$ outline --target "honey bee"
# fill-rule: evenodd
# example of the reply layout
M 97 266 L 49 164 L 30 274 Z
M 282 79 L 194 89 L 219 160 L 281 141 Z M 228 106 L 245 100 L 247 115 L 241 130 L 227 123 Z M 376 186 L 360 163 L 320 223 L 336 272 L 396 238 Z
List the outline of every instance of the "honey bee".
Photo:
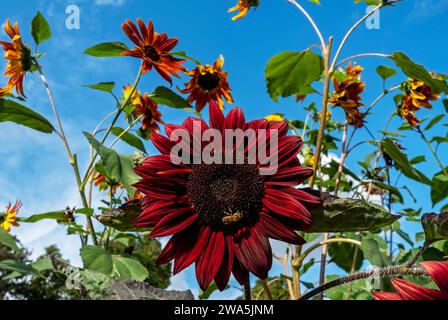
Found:
M 224 214 L 226 215 L 222 219 L 223 224 L 227 226 L 230 225 L 234 224 L 238 222 L 243 218 L 243 214 L 240 212 L 239 211 L 235 212 L 233 212 L 230 208 L 229 211 L 225 211 Z

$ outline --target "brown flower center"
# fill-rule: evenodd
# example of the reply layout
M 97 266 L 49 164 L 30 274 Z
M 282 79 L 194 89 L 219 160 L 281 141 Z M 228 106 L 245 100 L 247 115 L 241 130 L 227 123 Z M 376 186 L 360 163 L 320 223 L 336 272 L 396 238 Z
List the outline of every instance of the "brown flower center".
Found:
M 146 56 L 151 59 L 151 60 L 156 62 L 160 60 L 160 56 L 157 50 L 153 47 L 149 45 L 148 45 L 144 47 L 144 51 Z
M 215 89 L 219 86 L 220 82 L 220 79 L 217 73 L 213 73 L 207 72 L 198 76 L 198 85 L 204 90 L 210 91 Z
M 201 164 L 199 165 L 193 165 L 187 185 L 187 193 L 190 201 L 198 212 L 200 217 L 209 225 L 215 229 L 221 229 L 238 228 L 255 222 L 262 207 L 262 200 L 265 194 L 264 183 L 257 166 L 248 164 L 238 165 L 215 164 L 209 165 Z

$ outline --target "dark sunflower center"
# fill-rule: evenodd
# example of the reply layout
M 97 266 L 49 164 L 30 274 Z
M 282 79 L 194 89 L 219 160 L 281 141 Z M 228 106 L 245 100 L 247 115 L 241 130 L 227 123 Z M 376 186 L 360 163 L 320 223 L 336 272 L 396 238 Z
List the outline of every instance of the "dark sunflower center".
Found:
M 207 72 L 205 74 L 201 74 L 198 79 L 198 85 L 204 90 L 210 91 L 217 88 L 218 87 L 220 83 L 220 79 L 218 75 L 219 74 Z
M 153 61 L 157 61 L 160 60 L 160 56 L 158 52 L 154 47 L 148 45 L 144 47 L 145 55 Z
M 206 165 L 203 164 L 199 165 L 194 165 L 187 184 L 187 191 L 189 199 L 203 220 L 213 228 L 223 230 L 223 229 L 238 228 L 255 222 L 262 207 L 262 201 L 265 192 L 264 183 L 258 168 L 254 165 L 245 164 L 243 165 L 232 165 L 218 164 Z

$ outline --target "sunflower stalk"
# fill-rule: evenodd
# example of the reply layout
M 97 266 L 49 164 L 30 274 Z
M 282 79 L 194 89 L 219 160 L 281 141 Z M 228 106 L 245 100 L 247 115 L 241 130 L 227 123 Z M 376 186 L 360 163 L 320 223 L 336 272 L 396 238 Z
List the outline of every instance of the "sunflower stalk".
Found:
M 120 107 L 113 120 L 106 132 L 102 140 L 101 139 L 101 144 L 105 143 L 116 123 L 119 119 L 125 108 L 131 100 L 135 92 L 140 81 L 141 77 L 143 73 L 141 68 L 140 68 L 137 76 L 130 93 L 123 103 Z M 93 172 L 93 167 L 98 155 L 97 151 L 89 163 L 89 164 L 84 177 L 82 180 L 82 183 L 80 187 L 81 190 L 84 190 L 87 183 L 88 183 L 89 179 Z
M 446 168 L 443 164 L 436 152 L 431 143 L 423 132 L 420 127 L 417 127 L 417 131 L 420 135 L 427 145 L 431 153 L 437 162 L 443 173 L 448 176 L 448 172 Z
M 59 129 L 58 135 L 59 135 L 65 147 L 69 161 L 74 171 L 76 180 L 79 190 L 80 195 L 82 202 L 84 208 L 89 208 L 87 198 L 84 192 L 80 187 L 82 182 L 76 154 L 72 153 L 69 143 L 64 131 L 62 123 L 52 91 L 50 86 L 42 70 L 42 67 L 38 63 L 36 59 L 34 59 L 34 63 L 36 64 L 38 72 L 42 81 L 44 85 L 52 107 L 54 115 L 58 125 Z M 87 226 L 92 238 L 93 244 L 98 245 L 92 219 L 90 216 L 86 216 Z

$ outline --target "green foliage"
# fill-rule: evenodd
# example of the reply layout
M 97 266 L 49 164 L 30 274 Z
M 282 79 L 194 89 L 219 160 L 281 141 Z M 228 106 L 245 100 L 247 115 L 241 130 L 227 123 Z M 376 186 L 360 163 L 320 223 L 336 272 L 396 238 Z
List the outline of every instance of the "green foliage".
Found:
M 80 252 L 80 255 L 83 261 L 84 268 L 107 275 L 111 274 L 113 267 L 113 263 L 112 256 L 104 249 L 100 247 L 87 245 L 82 248 Z
M 102 43 L 91 47 L 85 50 L 84 53 L 91 56 L 96 57 L 121 57 L 123 52 L 129 50 L 129 49 L 125 44 L 118 42 L 108 42 L 106 43 Z
M 125 132 L 124 128 L 119 127 L 115 127 L 111 129 L 111 133 L 122 140 L 128 144 L 145 153 L 147 153 L 143 143 L 141 139 L 129 132 Z
M 364 260 L 364 256 L 362 251 L 358 249 L 356 245 L 348 243 L 332 243 L 328 245 L 328 252 L 332 262 L 334 262 L 337 266 L 341 268 L 349 274 L 352 270 L 356 271 L 360 269 L 362 265 Z M 354 265 L 353 263 L 355 252 L 357 256 Z
M 402 71 L 410 78 L 422 81 L 426 84 L 431 87 L 434 92 L 439 93 L 448 93 L 448 86 L 445 80 L 436 79 L 432 77 L 430 73 L 421 65 L 419 65 L 414 62 L 407 56 L 401 52 L 394 52 L 391 58 Z
M 394 69 L 390 67 L 386 66 L 381 66 L 377 67 L 376 71 L 381 78 L 385 80 L 397 74 L 397 71 Z
M 424 229 L 426 242 L 431 243 L 442 240 L 448 240 L 448 213 L 441 213 L 440 215 L 434 214 L 427 214 L 423 215 L 422 220 L 422 224 Z
M 441 202 L 447 198 L 448 198 L 448 182 L 447 184 L 448 178 L 444 172 L 439 172 L 433 177 L 431 189 L 431 196 L 432 202 L 434 206 Z
M 141 180 L 134 171 L 133 168 L 133 163 L 130 157 L 126 156 L 120 155 L 115 151 L 104 146 L 90 134 L 85 132 L 84 134 L 92 146 L 95 150 L 100 156 L 107 171 L 110 178 L 118 182 L 123 184 L 129 194 L 133 195 L 135 193 L 135 189 L 132 185 Z
M 190 112 L 196 112 L 189 103 L 179 95 L 168 88 L 162 86 L 158 86 L 151 95 L 151 99 L 159 104 L 163 105 L 177 109 L 181 109 Z
M 13 122 L 27 127 L 43 133 L 51 134 L 54 130 L 54 129 L 51 123 L 43 117 L 30 109 L 16 102 L 10 100 L 0 99 L 0 122 Z
M 35 41 L 38 45 L 50 39 L 52 34 L 51 35 L 51 30 L 49 25 L 47 21 L 41 13 L 39 10 L 37 14 L 34 18 L 31 25 L 31 32 L 33 37 Z
M 2 245 L 6 246 L 12 250 L 15 251 L 19 251 L 19 248 L 16 242 L 15 238 L 8 233 L 2 228 L 0 228 L 0 245 Z
M 313 222 L 310 232 L 345 232 L 374 231 L 378 230 L 383 227 L 391 224 L 399 218 L 399 216 L 389 214 L 383 207 L 364 201 L 348 199 L 333 198 L 333 199 L 324 201 L 324 206 L 320 209 L 312 210 Z
M 86 85 L 83 87 L 89 88 L 94 90 L 103 91 L 108 93 L 112 93 L 115 87 L 115 82 L 101 82 L 101 83 L 90 85 Z
M 388 138 L 381 142 L 381 145 L 384 153 L 388 155 L 395 163 L 395 167 L 402 172 L 405 176 L 418 182 L 423 183 L 427 185 L 431 185 L 431 181 L 421 172 L 414 167 L 410 162 L 406 154 L 401 151 L 399 147 L 395 144 L 393 140 Z
M 295 95 L 304 95 L 316 92 L 310 85 L 321 78 L 323 70 L 323 62 L 322 57 L 314 53 L 310 50 L 299 52 L 293 52 L 287 51 L 279 54 L 274 57 L 268 62 L 265 73 L 266 77 L 268 93 L 274 101 L 278 101 L 278 96 L 287 97 Z

